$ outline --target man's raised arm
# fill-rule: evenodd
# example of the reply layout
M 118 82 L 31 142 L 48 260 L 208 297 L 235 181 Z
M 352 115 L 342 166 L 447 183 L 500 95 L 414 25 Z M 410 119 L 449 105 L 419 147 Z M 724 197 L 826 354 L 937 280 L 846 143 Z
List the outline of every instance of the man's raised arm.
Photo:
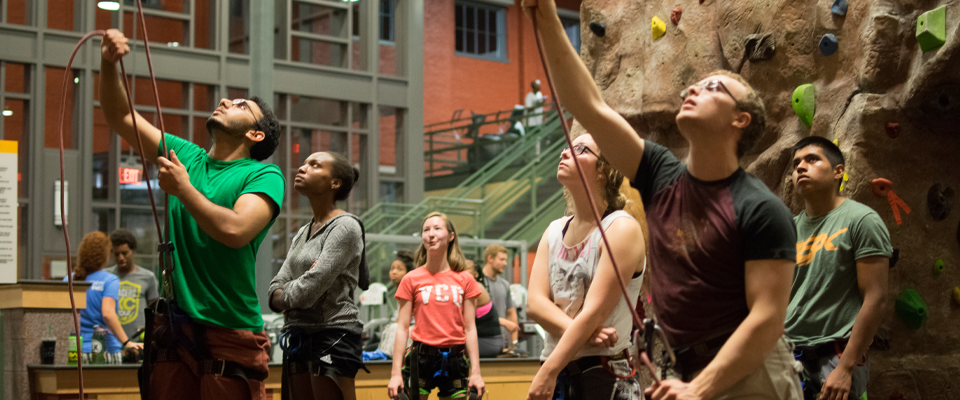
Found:
M 102 39 L 101 48 L 102 63 L 100 74 L 100 97 L 101 107 L 110 127 L 138 151 L 136 134 L 133 128 L 133 115 L 137 120 L 137 127 L 140 132 L 145 158 L 152 163 L 156 162 L 161 132 L 136 112 L 131 113 L 126 95 L 117 64 L 121 57 L 129 53 L 128 39 L 119 31 L 111 28 Z
M 524 10 L 529 17 L 536 19 L 543 42 L 544 51 L 550 70 L 557 98 L 562 100 L 562 104 L 592 135 L 606 159 L 632 181 L 635 177 L 644 148 L 643 140 L 625 119 L 605 103 L 593 79 L 568 40 L 556 10 L 555 0 L 523 0 Z

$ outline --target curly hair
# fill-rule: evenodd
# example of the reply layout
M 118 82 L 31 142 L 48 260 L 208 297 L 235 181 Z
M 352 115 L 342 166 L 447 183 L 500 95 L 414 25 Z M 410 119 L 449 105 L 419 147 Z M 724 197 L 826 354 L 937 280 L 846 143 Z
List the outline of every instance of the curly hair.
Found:
M 270 157 L 278 146 L 280 138 L 280 124 L 275 114 L 266 102 L 259 97 L 255 96 L 249 99 L 258 105 L 261 111 L 262 116 L 256 125 L 256 129 L 264 132 L 265 136 L 263 140 L 253 145 L 250 149 L 250 154 L 252 158 L 258 161 L 262 161 Z
M 111 241 L 105 233 L 96 231 L 87 234 L 83 238 L 79 248 L 76 265 L 74 269 L 74 276 L 75 280 L 85 280 L 88 275 L 103 268 L 108 260 L 108 254 L 111 247 Z
M 451 270 L 458 273 L 466 270 L 466 259 L 459 244 L 457 235 L 453 224 L 446 214 L 439 212 L 430 212 L 423 220 L 424 223 L 431 218 L 436 217 L 440 217 L 445 221 L 445 225 L 449 233 L 453 235 L 453 239 L 448 245 L 447 252 L 447 259 Z M 427 260 L 427 252 L 421 240 L 421 244 L 418 247 L 415 254 L 415 265 L 422 266 L 426 264 Z

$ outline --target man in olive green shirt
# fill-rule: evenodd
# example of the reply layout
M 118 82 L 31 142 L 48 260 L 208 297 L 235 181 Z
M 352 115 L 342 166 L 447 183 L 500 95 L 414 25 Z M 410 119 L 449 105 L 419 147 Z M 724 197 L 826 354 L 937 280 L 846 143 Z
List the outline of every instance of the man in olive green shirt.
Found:
M 861 203 L 839 196 L 839 186 L 844 173 L 843 154 L 835 144 L 824 138 L 811 136 L 803 139 L 794 146 L 793 181 L 805 204 L 805 210 L 795 217 L 797 229 L 797 264 L 785 326 L 786 333 L 797 345 L 796 352 L 804 367 L 804 398 L 812 398 L 818 393 L 823 400 L 866 399 L 866 390 L 869 374 L 866 352 L 879 325 L 887 288 L 889 259 L 892 253 L 889 232 L 877 213 Z

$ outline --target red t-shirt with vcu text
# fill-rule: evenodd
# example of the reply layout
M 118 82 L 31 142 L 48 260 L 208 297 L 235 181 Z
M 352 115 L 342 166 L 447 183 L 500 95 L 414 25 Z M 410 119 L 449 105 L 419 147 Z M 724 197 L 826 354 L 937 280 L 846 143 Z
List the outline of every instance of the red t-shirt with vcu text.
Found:
M 481 292 L 474 278 L 467 272 L 456 272 L 449 270 L 434 274 L 424 267 L 419 267 L 404 276 L 394 297 L 412 302 L 415 324 L 411 331 L 412 339 L 434 347 L 447 347 L 465 344 L 463 305 L 464 300 L 478 297 Z

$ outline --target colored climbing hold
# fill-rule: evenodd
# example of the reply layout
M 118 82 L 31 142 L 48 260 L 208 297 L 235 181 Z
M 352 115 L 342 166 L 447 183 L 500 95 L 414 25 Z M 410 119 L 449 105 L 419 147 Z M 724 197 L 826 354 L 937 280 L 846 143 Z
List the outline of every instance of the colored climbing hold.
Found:
M 751 34 L 746 37 L 745 42 L 746 55 L 750 61 L 759 61 L 771 59 L 775 52 L 775 42 L 771 33 L 767 33 L 765 34 Z
M 927 318 L 927 307 L 916 291 L 908 288 L 903 290 L 897 298 L 895 304 L 895 309 L 898 316 L 912 329 L 918 329 L 923 325 Z
M 823 56 L 829 56 L 835 53 L 838 49 L 838 44 L 836 36 L 833 34 L 825 34 L 821 39 L 819 45 L 820 51 Z
M 960 305 L 960 287 L 954 287 L 952 297 L 957 304 Z
M 846 0 L 835 0 L 830 11 L 834 14 L 840 16 L 845 16 L 848 8 L 848 4 Z
M 886 125 L 886 132 L 889 138 L 896 138 L 899 136 L 900 132 L 900 127 L 899 123 L 892 122 L 888 122 Z
M 842 192 L 844 188 L 845 184 L 845 182 L 849 181 L 849 177 L 847 173 L 844 173 L 842 179 L 841 184 L 839 190 L 840 191 Z
M 932 10 L 928 11 L 920 15 L 917 20 L 916 34 L 916 38 L 923 52 L 934 50 L 942 46 L 945 42 L 945 17 L 946 7 L 945 5 Z
M 589 24 L 590 29 L 596 36 L 600 37 L 604 37 L 605 35 L 605 27 L 602 23 L 594 21 Z
M 940 274 L 945 270 L 945 266 L 943 261 L 941 260 L 943 259 L 940 259 L 936 260 L 933 266 L 933 271 L 935 275 L 939 275 Z
M 666 23 L 657 17 L 655 15 L 652 19 L 651 25 L 653 40 L 657 40 L 664 35 L 666 30 Z
M 792 105 L 795 112 L 800 119 L 807 127 L 811 127 L 815 111 L 815 103 L 814 88 L 812 84 L 805 84 L 800 86 L 793 92 L 792 101 Z
M 672 24 L 676 26 L 679 22 L 681 18 L 682 14 L 682 9 L 679 5 L 676 8 L 671 11 L 670 19 Z
M 897 224 L 900 225 L 902 222 L 899 210 L 901 207 L 908 215 L 912 211 L 908 205 L 892 191 L 892 182 L 884 178 L 878 178 L 871 181 L 873 193 L 879 197 L 886 197 L 892 209 Z
M 927 202 L 928 210 L 932 218 L 936 221 L 942 221 L 948 216 L 952 208 L 952 204 L 954 196 L 954 191 L 952 187 L 943 187 L 938 183 L 932 186 L 928 192 Z

